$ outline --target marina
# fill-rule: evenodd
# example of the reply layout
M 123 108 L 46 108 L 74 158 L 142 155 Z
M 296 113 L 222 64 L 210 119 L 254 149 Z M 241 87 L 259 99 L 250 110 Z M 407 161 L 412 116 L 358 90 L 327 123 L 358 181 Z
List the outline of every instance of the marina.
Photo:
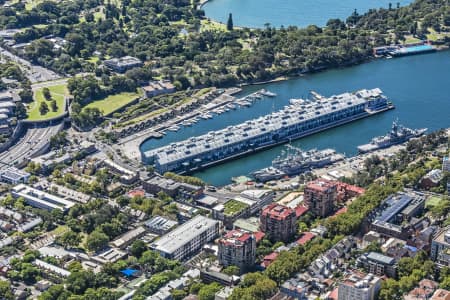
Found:
M 450 52 L 442 51 L 423 56 L 409 56 L 391 60 L 377 60 L 370 63 L 348 68 L 323 72 L 285 81 L 256 86 L 244 87 L 242 92 L 236 95 L 236 99 L 264 88 L 276 93 L 277 97 L 256 101 L 249 107 L 242 107 L 207 120 L 202 120 L 193 126 L 182 128 L 176 132 L 168 132 L 162 139 L 149 139 L 141 145 L 141 152 L 160 147 L 229 126 L 234 125 L 268 114 L 289 104 L 289 99 L 294 98 L 306 99 L 312 90 L 319 91 L 325 95 L 359 89 L 368 86 L 379 86 L 396 105 L 396 109 L 367 119 L 364 119 L 290 142 L 304 150 L 332 148 L 350 158 L 358 153 L 357 146 L 368 143 L 371 137 L 383 135 L 390 129 L 393 120 L 397 118 L 412 128 L 428 128 L 430 132 L 449 125 L 450 97 L 450 87 L 446 82 L 450 75 Z M 222 185 L 230 183 L 230 177 L 245 175 L 269 166 L 285 147 L 277 146 L 272 148 L 198 171 L 192 174 L 214 185 Z M 434 116 L 426 119 L 424 115 Z M 433 73 L 437 76 L 428 76 Z
M 168 172 L 188 173 L 241 156 L 319 132 L 337 126 L 389 110 L 394 107 L 379 88 L 369 90 L 365 89 L 352 93 L 348 92 L 326 98 L 316 93 L 314 101 L 297 105 L 289 105 L 278 111 L 234 126 L 229 126 L 224 129 L 213 131 L 201 136 L 193 137 L 181 142 L 175 143 L 143 153 L 143 162 L 154 165 L 157 171 L 161 173 Z M 261 94 L 253 92 L 252 97 Z

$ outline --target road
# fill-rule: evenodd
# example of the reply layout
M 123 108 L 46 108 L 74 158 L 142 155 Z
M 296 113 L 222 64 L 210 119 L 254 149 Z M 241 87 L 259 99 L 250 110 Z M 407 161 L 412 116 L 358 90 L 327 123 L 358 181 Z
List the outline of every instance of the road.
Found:
M 62 128 L 62 124 L 52 125 L 53 126 L 43 127 L 29 128 L 22 138 L 15 144 L 7 150 L 1 153 L 0 154 L 0 161 L 2 165 L 0 168 L 5 168 L 9 165 L 13 165 L 17 163 L 20 163 L 27 159 L 35 156 L 40 150 L 44 148 L 46 144 L 50 141 L 50 138 L 56 134 Z
M 36 90 L 44 87 L 48 87 L 58 85 L 66 84 L 68 80 L 68 78 L 62 78 L 64 79 L 59 79 L 51 81 L 43 82 L 36 83 L 32 84 L 32 90 L 34 91 Z
M 5 57 L 19 64 L 21 68 L 26 74 L 30 81 L 33 83 L 48 81 L 59 79 L 62 77 L 54 72 L 50 70 L 40 66 L 34 65 L 28 61 L 12 53 L 1 47 L 0 48 L 0 58 L 3 60 Z

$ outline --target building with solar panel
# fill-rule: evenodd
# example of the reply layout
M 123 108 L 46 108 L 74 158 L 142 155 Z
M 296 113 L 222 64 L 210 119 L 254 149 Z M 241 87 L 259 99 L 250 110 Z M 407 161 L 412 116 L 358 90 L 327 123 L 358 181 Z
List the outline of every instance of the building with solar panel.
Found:
M 410 222 L 414 217 L 418 215 L 423 211 L 426 197 L 423 194 L 414 192 L 398 192 L 398 193 L 391 195 L 386 199 L 382 203 L 379 207 L 374 216 L 372 216 L 373 220 L 371 224 L 371 230 L 375 231 L 386 236 L 394 237 L 404 239 L 408 237 L 412 228 Z

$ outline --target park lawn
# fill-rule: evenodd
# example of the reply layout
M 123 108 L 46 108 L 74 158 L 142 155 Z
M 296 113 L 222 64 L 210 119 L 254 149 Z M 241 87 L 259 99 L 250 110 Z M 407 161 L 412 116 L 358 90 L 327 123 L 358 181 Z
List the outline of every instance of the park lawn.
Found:
M 442 198 L 437 196 L 432 196 L 430 197 L 426 200 L 425 207 L 428 208 L 437 206 L 442 200 Z
M 404 45 L 405 44 L 419 43 L 421 40 L 418 38 L 411 36 L 413 35 L 409 35 L 405 37 Z
M 438 41 L 436 40 L 442 39 L 446 37 L 450 36 L 450 33 L 443 33 L 445 32 L 440 33 L 436 32 L 433 28 L 428 28 L 428 30 L 429 34 L 425 35 L 427 36 L 427 40 L 434 41 Z
M 227 30 L 226 26 L 227 25 L 222 23 L 206 19 L 202 19 L 204 20 L 201 20 L 201 26 L 200 30 L 201 32 L 210 30 L 225 31 Z
M 142 95 L 141 89 L 139 89 L 139 92 L 125 92 L 109 96 L 103 99 L 94 101 L 85 106 L 85 108 L 97 108 L 101 111 L 103 115 L 108 115 L 124 107 L 134 100 Z
M 57 236 L 59 236 L 70 230 L 70 228 L 66 225 L 59 225 L 59 226 L 50 232 L 50 234 Z
M 62 85 L 48 86 L 53 99 L 56 100 L 57 106 L 57 111 L 52 111 L 50 106 L 51 100 L 49 101 L 45 100 L 42 92 L 43 88 L 38 89 L 34 94 L 34 101 L 29 107 L 27 112 L 29 117 L 27 119 L 32 121 L 43 120 L 49 119 L 60 115 L 64 113 L 65 109 L 64 101 L 64 97 L 67 93 L 66 84 L 60 84 Z M 40 104 L 42 102 L 46 102 L 49 107 L 49 111 L 42 116 L 39 110 Z
M 99 62 L 99 57 L 97 56 L 91 56 L 90 58 L 85 61 L 95 64 L 97 63 L 98 60 Z

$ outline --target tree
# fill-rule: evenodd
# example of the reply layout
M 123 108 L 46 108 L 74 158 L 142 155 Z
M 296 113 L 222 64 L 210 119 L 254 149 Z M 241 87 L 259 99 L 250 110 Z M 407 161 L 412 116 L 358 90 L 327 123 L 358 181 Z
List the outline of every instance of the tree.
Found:
M 41 115 L 45 115 L 49 110 L 49 108 L 46 102 L 41 102 L 39 109 Z
M 233 22 L 232 15 L 230 12 L 228 17 L 227 24 L 227 30 L 232 31 L 233 29 Z
M 132 255 L 138 258 L 140 258 L 142 255 L 147 249 L 147 247 L 145 243 L 141 240 L 136 240 L 131 246 L 131 247 L 130 251 Z
M 25 106 L 20 102 L 16 102 L 15 116 L 19 119 L 21 119 L 26 118 L 27 114 L 27 112 Z
M 42 91 L 42 93 L 45 99 L 48 100 L 52 99 L 51 93 L 49 89 L 50 88 L 44 87 Z
M 108 244 L 109 240 L 108 236 L 104 233 L 98 230 L 95 230 L 87 237 L 86 244 L 87 249 L 91 251 L 97 251 L 103 249 Z
M 71 294 L 70 292 L 66 290 L 62 284 L 56 284 L 58 285 L 53 285 L 46 291 L 41 294 L 38 299 L 41 300 L 46 300 L 63 299 L 67 299 Z
M 187 295 L 187 294 L 188 293 L 183 290 L 178 290 L 176 289 L 171 292 L 172 296 L 173 299 L 176 300 L 180 300 L 184 299 Z
M 198 296 L 199 300 L 214 300 L 215 296 L 215 292 L 216 293 L 221 289 L 221 285 L 215 282 L 212 283 L 204 286 L 199 290 Z
M 234 275 L 238 275 L 240 274 L 240 270 L 239 267 L 232 265 L 233 266 L 229 266 L 223 269 L 223 273 L 224 273 L 230 276 Z
M 57 105 L 56 100 L 52 100 L 50 106 L 51 104 L 51 108 L 53 112 L 56 112 L 58 110 L 58 106 Z
M 0 280 L 0 294 L 2 298 L 1 299 L 9 300 L 13 300 L 14 298 L 14 297 L 12 293 L 10 283 L 6 281 Z
M 26 103 L 34 101 L 33 100 L 33 93 L 31 89 L 32 88 L 26 88 L 19 92 L 19 97 L 20 97 L 22 102 Z
M 66 248 L 71 247 L 76 247 L 81 243 L 82 239 L 80 234 L 75 232 L 71 230 L 68 230 L 60 236 L 58 237 L 57 241 Z

